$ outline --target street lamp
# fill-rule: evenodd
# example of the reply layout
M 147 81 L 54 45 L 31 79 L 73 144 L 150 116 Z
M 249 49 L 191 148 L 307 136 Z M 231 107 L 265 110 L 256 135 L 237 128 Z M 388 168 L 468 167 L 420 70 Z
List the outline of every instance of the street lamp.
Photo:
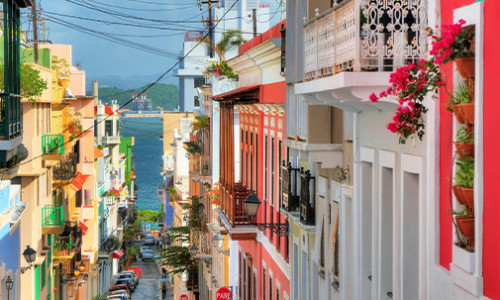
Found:
M 80 271 L 79 267 L 75 267 L 74 271 L 74 275 L 75 277 L 79 277 L 80 273 Z
M 10 275 L 9 275 L 6 280 L 5 284 L 6 284 L 7 295 L 7 299 L 9 299 L 10 295 L 10 292 L 13 288 L 13 281 Z
M 81 273 L 82 272 L 85 270 L 85 266 L 82 260 L 79 265 L 79 269 Z
M 261 203 L 256 195 L 254 190 L 252 190 L 250 195 L 244 200 L 244 205 L 245 213 L 247 217 L 255 218 L 257 214 L 258 208 Z M 272 231 L 280 236 L 289 236 L 289 227 L 287 223 L 253 223 L 253 225 L 256 225 L 259 230 L 262 231 L 268 228 Z
M 198 251 L 198 248 L 196 244 L 194 242 L 193 244 L 189 249 L 189 251 L 191 255 L 193 258 L 197 255 Z
M 23 255 L 26 261 L 26 262 L 30 265 L 26 267 L 22 267 L 20 270 L 22 274 L 24 273 L 33 266 L 33 262 L 36 260 L 36 251 L 28 245 L 27 246 L 25 250 L 24 249 Z
M 217 252 L 219 253 L 223 253 L 227 256 L 229 256 L 229 249 L 227 250 L 223 250 L 224 246 L 224 237 L 219 233 L 217 233 L 212 239 L 212 241 Z

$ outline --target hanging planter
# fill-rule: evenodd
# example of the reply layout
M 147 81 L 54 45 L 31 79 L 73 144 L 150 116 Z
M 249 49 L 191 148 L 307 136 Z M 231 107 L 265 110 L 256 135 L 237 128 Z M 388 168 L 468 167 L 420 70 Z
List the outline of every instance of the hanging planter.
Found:
M 465 124 L 465 119 L 463 109 L 461 104 L 453 104 L 455 105 L 450 105 L 449 104 L 448 109 L 452 111 L 455 116 L 457 120 L 460 124 Z
M 475 59 L 472 55 L 472 57 L 468 57 L 458 58 L 455 59 L 455 63 L 458 71 L 462 78 L 474 78 L 475 76 Z
M 474 124 L 474 102 L 471 103 L 461 104 L 462 105 L 463 115 L 465 122 L 465 123 L 470 124 Z
M 474 230 L 475 228 L 474 223 L 475 219 L 474 217 L 466 216 L 456 216 L 455 218 L 459 232 L 466 237 L 467 241 L 467 245 L 470 247 L 474 247 Z
M 455 185 L 451 187 L 453 188 L 452 189 L 456 199 L 459 204 L 464 205 L 465 203 L 463 199 L 462 192 L 462 188 L 459 186 Z
M 470 131 L 468 127 L 469 126 L 461 126 L 457 132 L 455 145 L 457 153 L 461 159 L 463 159 L 467 157 L 474 157 L 474 137 L 473 133 L 472 128 Z
M 474 189 L 472 188 L 463 188 L 462 186 L 461 191 L 462 199 L 464 203 L 463 204 L 469 208 L 471 216 L 472 214 L 473 216 L 474 206 Z

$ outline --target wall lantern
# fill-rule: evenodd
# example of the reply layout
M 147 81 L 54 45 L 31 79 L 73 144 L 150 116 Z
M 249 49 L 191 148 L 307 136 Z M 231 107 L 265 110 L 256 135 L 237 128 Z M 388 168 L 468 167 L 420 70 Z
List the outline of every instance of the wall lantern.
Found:
M 212 242 L 215 248 L 218 253 L 224 253 L 224 255 L 229 256 L 229 249 L 227 250 L 223 250 L 224 246 L 224 236 L 219 233 L 218 233 L 212 238 Z
M 20 268 L 21 273 L 23 274 L 33 266 L 33 263 L 36 259 L 36 250 L 35 250 L 28 245 L 27 246 L 23 253 L 22 253 L 26 261 L 29 265 L 30 266 Z
M 256 195 L 254 190 L 252 190 L 250 195 L 244 200 L 244 205 L 245 213 L 247 217 L 255 218 L 257 214 L 258 208 L 261 203 Z M 267 228 L 268 228 L 272 231 L 280 236 L 289 236 L 289 227 L 287 223 L 253 223 L 261 232 Z

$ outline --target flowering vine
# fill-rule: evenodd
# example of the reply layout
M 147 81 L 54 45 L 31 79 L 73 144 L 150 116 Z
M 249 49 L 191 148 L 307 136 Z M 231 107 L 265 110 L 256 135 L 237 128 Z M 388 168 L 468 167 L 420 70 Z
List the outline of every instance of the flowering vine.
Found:
M 432 37 L 432 41 L 429 60 L 421 59 L 417 62 L 409 62 L 407 66 L 401 67 L 391 74 L 389 79 L 390 87 L 379 94 L 372 93 L 369 98 L 373 102 L 378 102 L 381 98 L 392 96 L 397 98 L 399 105 L 391 121 L 387 125 L 388 130 L 399 135 L 399 143 L 404 144 L 408 138 L 415 134 L 422 140 L 425 130 L 424 114 L 428 111 L 423 102 L 429 92 L 437 93 L 443 85 L 442 75 L 440 67 L 455 58 L 457 38 L 462 31 L 462 25 L 466 23 L 462 19 L 456 24 L 442 26 L 441 35 L 435 34 L 432 29 L 427 28 L 428 36 Z
M 210 200 L 210 203 L 215 204 L 216 204 L 219 198 L 220 192 L 220 184 L 221 183 L 217 182 L 210 188 L 207 191 L 204 195 L 205 198 Z

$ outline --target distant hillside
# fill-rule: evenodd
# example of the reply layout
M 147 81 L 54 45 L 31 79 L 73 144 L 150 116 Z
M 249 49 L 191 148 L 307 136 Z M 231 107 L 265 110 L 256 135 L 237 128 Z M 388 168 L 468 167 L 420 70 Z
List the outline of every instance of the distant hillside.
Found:
M 92 81 L 96 80 L 99 84 L 100 87 L 116 87 L 127 90 L 132 89 L 138 86 L 142 86 L 146 85 L 151 82 L 155 81 L 161 74 L 139 75 L 135 74 L 134 76 L 122 76 L 112 75 L 92 76 L 87 73 L 86 88 L 88 90 L 92 89 Z M 171 77 L 167 76 L 159 82 L 161 83 L 172 84 L 178 86 L 179 79 L 176 77 Z
M 179 104 L 178 93 L 178 88 L 174 85 L 162 83 L 157 83 L 146 92 L 148 98 L 152 100 L 153 109 L 157 110 L 159 106 L 165 110 L 176 110 Z M 139 88 L 126 90 L 115 87 L 103 87 L 99 88 L 99 99 L 108 105 L 111 100 L 118 100 L 118 104 L 121 106 L 132 98 L 132 94 L 136 93 L 138 94 L 144 90 L 145 86 Z M 92 91 L 87 91 L 87 95 L 91 95 Z

